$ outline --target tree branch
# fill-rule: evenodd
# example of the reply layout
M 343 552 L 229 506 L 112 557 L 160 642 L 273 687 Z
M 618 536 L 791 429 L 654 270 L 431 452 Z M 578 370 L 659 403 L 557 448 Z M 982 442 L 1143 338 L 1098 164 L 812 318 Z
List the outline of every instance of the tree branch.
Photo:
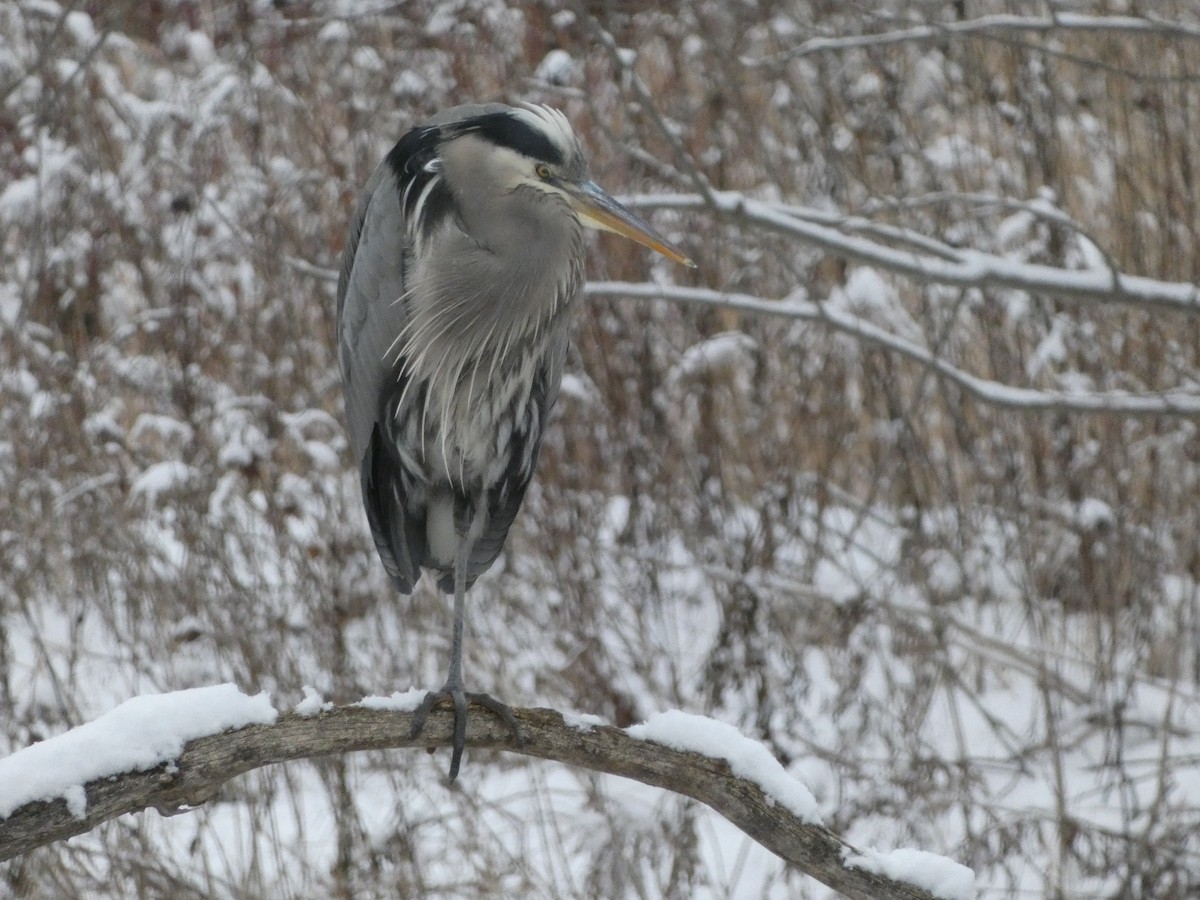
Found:
M 938 42 L 953 37 L 993 37 L 1008 38 L 1022 34 L 1058 35 L 1070 31 L 1119 33 L 1194 39 L 1200 38 L 1200 28 L 1185 23 L 1140 16 L 1108 16 L 1067 13 L 1056 13 L 1046 17 L 998 14 L 957 21 L 928 23 L 889 31 L 845 36 L 822 36 L 809 39 L 795 47 L 764 59 L 743 58 L 742 63 L 748 66 L 777 65 L 786 61 L 811 55 L 898 44 Z
M 711 199 L 698 195 L 650 195 L 623 199 L 633 209 L 707 209 L 739 224 L 789 236 L 843 258 L 875 266 L 920 282 L 966 287 L 1014 289 L 1087 303 L 1149 308 L 1200 316 L 1200 285 L 1165 281 L 1103 269 L 1072 270 L 1011 260 L 985 252 L 943 245 L 939 253 L 924 252 L 916 247 L 929 240 L 913 231 L 909 248 L 896 248 L 858 235 L 848 234 L 821 222 L 829 216 L 817 213 L 810 215 L 800 208 L 756 200 L 736 191 L 713 192 Z
M 976 376 L 953 365 L 932 351 L 857 316 L 824 304 L 788 299 L 772 302 L 754 296 L 673 285 L 615 282 L 589 282 L 585 288 L 588 297 L 600 299 L 660 299 L 678 303 L 707 306 L 819 323 L 866 344 L 894 352 L 927 368 L 981 402 L 997 407 L 1026 412 L 1108 413 L 1135 417 L 1152 416 L 1192 418 L 1200 414 L 1200 394 L 1188 391 L 1132 393 L 1128 392 L 1065 391 L 1016 387 Z
M 76 818 L 63 800 L 29 802 L 0 823 L 0 860 L 88 831 L 115 817 L 153 807 L 165 814 L 183 812 L 212 798 L 223 784 L 240 774 L 275 763 L 364 750 L 447 746 L 453 721 L 449 710 L 434 710 L 420 739 L 410 739 L 412 713 L 355 706 L 332 707 L 308 718 L 293 712 L 280 715 L 273 724 L 251 726 L 189 741 L 175 761 L 149 770 L 96 779 L 85 786 L 87 808 Z M 478 711 L 469 718 L 467 740 L 472 748 L 505 750 L 626 777 L 690 797 L 710 806 L 758 842 L 805 873 L 851 898 L 932 898 L 933 894 L 912 885 L 848 865 L 845 860 L 859 852 L 826 827 L 801 820 L 750 780 L 733 775 L 727 762 L 632 737 L 620 729 L 602 725 L 577 727 L 566 723 L 560 713 L 545 709 L 513 709 L 523 740 L 518 747 L 508 728 L 492 716 Z

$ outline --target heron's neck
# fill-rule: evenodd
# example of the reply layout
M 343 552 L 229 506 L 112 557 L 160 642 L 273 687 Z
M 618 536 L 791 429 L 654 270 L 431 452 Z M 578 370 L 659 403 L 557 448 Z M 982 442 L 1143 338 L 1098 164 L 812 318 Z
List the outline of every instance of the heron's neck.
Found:
M 583 281 L 583 229 L 573 216 L 559 231 L 533 239 L 488 241 L 488 235 L 470 231 L 470 222 L 446 223 L 440 237 L 430 242 L 428 255 L 416 261 L 412 271 L 408 301 L 412 322 L 405 332 L 406 353 L 415 374 L 452 371 L 473 366 L 484 360 L 489 370 L 502 369 L 537 351 L 575 298 Z

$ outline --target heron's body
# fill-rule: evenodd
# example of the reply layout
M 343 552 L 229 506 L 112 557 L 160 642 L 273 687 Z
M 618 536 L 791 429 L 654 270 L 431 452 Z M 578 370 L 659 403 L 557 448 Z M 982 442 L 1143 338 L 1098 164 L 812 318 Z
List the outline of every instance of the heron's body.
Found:
M 558 392 L 568 340 L 569 314 L 582 288 L 585 256 L 583 222 L 625 233 L 682 261 L 686 258 L 592 184 L 577 138 L 561 114 L 543 107 L 490 105 L 456 106 L 407 133 L 379 166 L 360 197 L 345 248 L 338 290 L 338 344 L 350 441 L 360 472 L 369 525 L 385 568 L 399 592 L 410 593 L 424 568 L 434 573 L 442 590 L 455 593 L 455 635 L 450 676 L 443 694 L 454 700 L 456 711 L 454 774 L 461 754 L 466 711 L 460 670 L 464 592 L 497 558 L 532 477 L 544 429 Z
M 466 573 L 467 587 L 495 561 L 529 484 L 547 416 L 557 395 L 567 343 L 568 311 L 578 295 L 583 276 L 584 248 L 581 223 L 563 200 L 532 187 L 515 188 L 488 178 L 493 145 L 463 124 L 511 114 L 508 107 L 491 105 L 453 109 L 406 135 L 381 164 L 363 194 L 344 256 L 340 285 L 339 348 L 352 446 L 360 462 L 369 521 L 385 567 L 400 592 L 409 593 L 424 567 L 437 572 L 442 589 L 452 593 L 460 536 L 479 518 Z

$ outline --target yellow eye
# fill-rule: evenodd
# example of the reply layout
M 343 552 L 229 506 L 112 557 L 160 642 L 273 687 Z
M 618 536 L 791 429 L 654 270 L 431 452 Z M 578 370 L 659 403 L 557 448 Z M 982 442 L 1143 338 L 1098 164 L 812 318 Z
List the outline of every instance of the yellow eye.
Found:
M 535 173 L 539 179 L 545 180 L 549 179 L 551 174 L 548 166 L 542 163 L 538 163 L 535 167 Z

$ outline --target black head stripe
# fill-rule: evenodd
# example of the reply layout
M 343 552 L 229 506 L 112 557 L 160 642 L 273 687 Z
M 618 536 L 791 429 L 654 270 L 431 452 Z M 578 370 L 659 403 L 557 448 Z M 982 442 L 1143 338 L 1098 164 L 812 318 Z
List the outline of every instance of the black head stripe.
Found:
M 406 133 L 387 155 L 386 160 L 392 171 L 399 192 L 402 209 L 411 229 L 417 229 L 423 235 L 431 233 L 450 210 L 452 200 L 444 182 L 438 179 L 439 166 L 437 155 L 442 135 L 437 127 L 419 126 Z
M 563 151 L 542 132 L 525 121 L 506 112 L 485 114 L 462 122 L 462 132 L 474 132 L 495 145 L 509 148 L 522 155 L 554 165 L 562 165 L 564 161 Z
M 407 132 L 388 154 L 387 160 L 399 183 L 411 178 L 436 156 L 440 136 L 437 128 L 426 126 L 419 126 Z
M 452 199 L 445 183 L 439 176 L 439 151 L 443 143 L 466 134 L 475 134 L 494 145 L 508 148 L 527 157 L 556 166 L 565 165 L 564 151 L 541 130 L 502 107 L 498 110 L 483 112 L 447 122 L 417 126 L 405 134 L 385 158 L 400 192 L 403 212 L 409 218 L 420 212 L 420 221 L 412 223 L 423 233 L 429 232 L 450 210 Z

